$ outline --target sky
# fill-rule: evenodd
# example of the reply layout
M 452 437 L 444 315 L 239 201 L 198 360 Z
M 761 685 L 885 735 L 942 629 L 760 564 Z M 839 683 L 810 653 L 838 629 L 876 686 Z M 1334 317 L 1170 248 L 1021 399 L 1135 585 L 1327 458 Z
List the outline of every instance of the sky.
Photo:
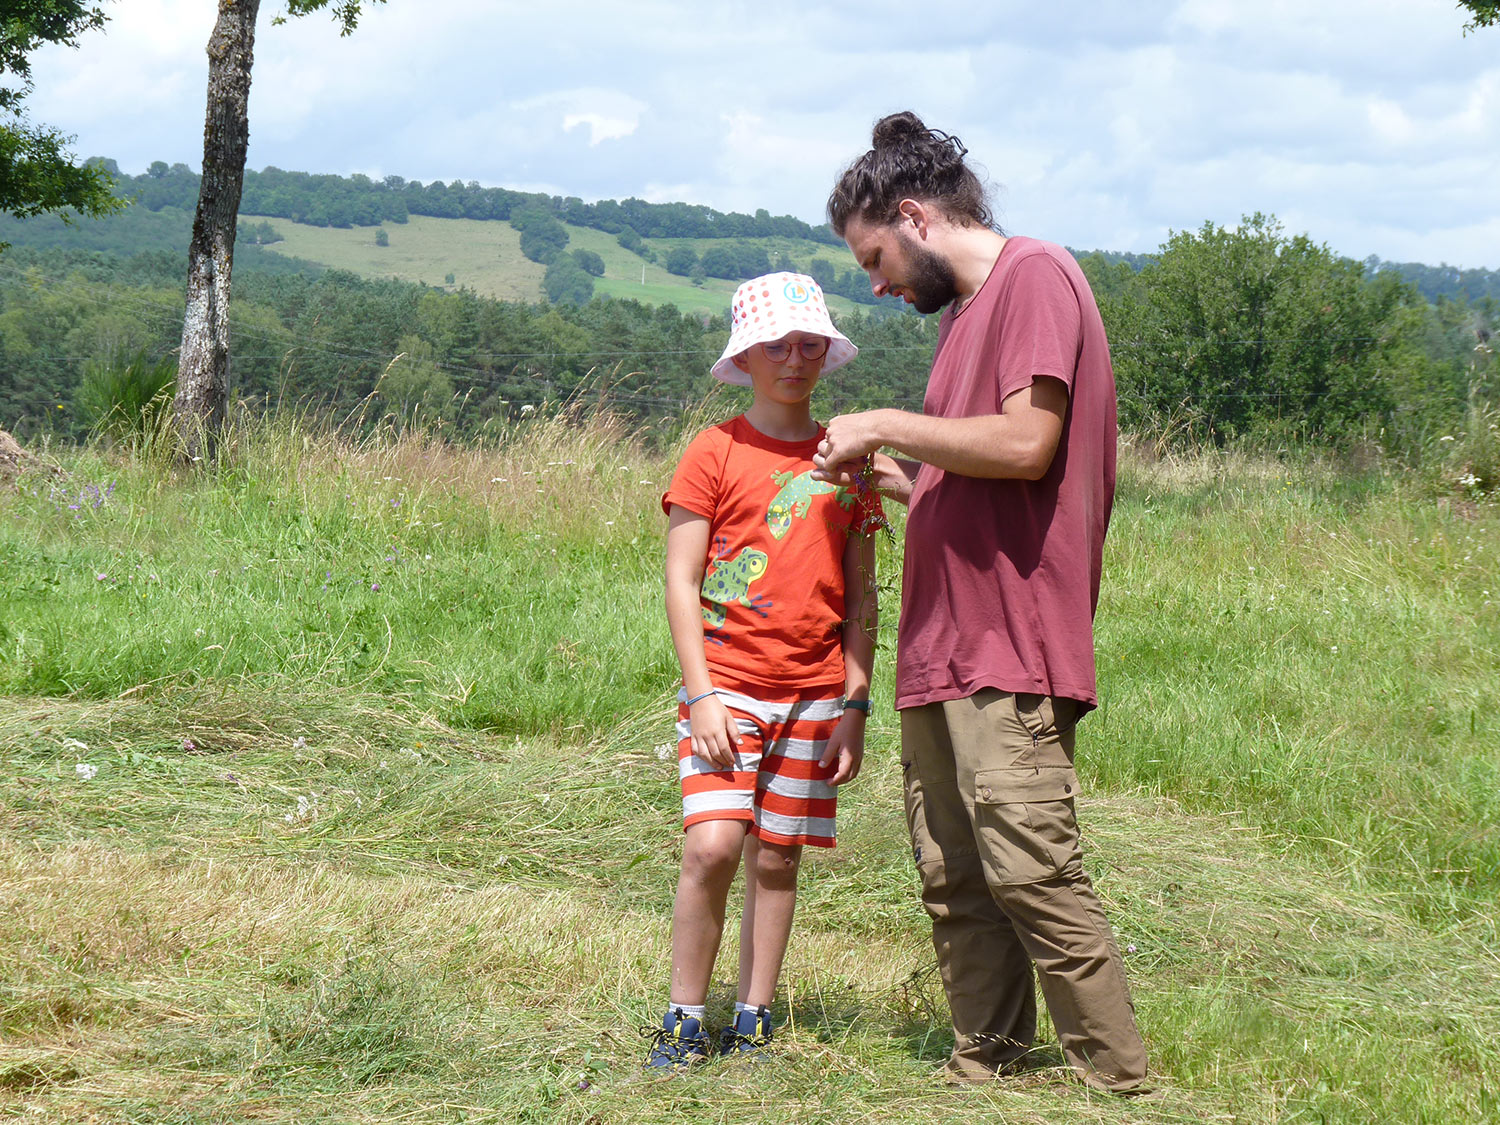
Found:
M 990 188 L 1002 227 L 1083 250 L 1153 252 L 1175 231 L 1234 224 L 1258 210 L 1344 256 L 1500 269 L 1500 27 L 1463 35 L 1467 12 L 1450 0 L 963 0 L 822 0 L 614 0 L 395 0 L 369 9 L 347 39 L 324 12 L 272 26 L 286 0 L 262 0 L 252 81 L 248 167 L 478 183 L 559 195 L 704 204 L 722 211 L 766 210 L 818 222 L 836 176 L 868 148 L 874 120 L 905 108 L 963 141 Z M 212 0 L 101 0 L 110 22 L 71 49 L 48 47 L 34 56 L 30 117 L 73 136 L 75 155 L 112 157 L 131 174 L 158 160 L 200 168 Z

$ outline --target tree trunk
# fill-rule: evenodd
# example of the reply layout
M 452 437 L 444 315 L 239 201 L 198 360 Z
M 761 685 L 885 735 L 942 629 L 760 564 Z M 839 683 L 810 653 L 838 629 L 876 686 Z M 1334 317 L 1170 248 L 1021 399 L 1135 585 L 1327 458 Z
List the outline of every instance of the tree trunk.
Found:
M 191 462 L 210 463 L 216 455 L 225 422 L 228 397 L 230 284 L 235 236 L 248 143 L 248 106 L 255 27 L 260 0 L 218 0 L 218 17 L 207 47 L 209 70 L 201 184 L 189 252 L 187 295 L 174 413 L 183 456 Z

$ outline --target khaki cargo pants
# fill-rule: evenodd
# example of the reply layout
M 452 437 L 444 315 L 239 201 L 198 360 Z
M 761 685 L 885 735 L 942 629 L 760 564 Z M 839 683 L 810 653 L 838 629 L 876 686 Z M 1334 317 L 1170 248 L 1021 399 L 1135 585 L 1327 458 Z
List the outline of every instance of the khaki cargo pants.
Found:
M 986 689 L 968 698 L 901 710 L 906 813 L 941 974 L 953 1018 L 956 1044 L 946 1068 L 958 1078 L 987 1078 L 1019 1059 L 1031 1047 L 1036 1027 L 1033 963 L 1066 1060 L 1089 1085 L 1119 1092 L 1138 1087 L 1146 1074 L 1146 1058 L 1117 945 L 1082 863 L 1073 802 L 1079 790 L 1073 763 L 1076 702 Z

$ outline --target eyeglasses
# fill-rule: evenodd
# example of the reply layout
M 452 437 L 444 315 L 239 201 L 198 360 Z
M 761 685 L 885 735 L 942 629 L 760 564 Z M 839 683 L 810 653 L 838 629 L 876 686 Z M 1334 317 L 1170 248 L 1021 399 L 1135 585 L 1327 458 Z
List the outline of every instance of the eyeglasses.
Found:
M 829 342 L 827 338 L 817 336 L 805 338 L 793 345 L 784 340 L 759 345 L 767 359 L 774 363 L 784 363 L 790 356 L 794 345 L 804 360 L 813 361 L 822 358 L 828 350 Z

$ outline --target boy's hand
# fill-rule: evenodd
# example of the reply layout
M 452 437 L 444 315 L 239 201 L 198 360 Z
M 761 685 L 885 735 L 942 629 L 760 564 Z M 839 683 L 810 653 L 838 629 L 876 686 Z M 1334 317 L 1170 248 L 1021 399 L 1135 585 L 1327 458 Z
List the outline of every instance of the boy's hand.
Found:
M 721 769 L 731 769 L 735 763 L 734 753 L 741 739 L 735 719 L 717 696 L 710 696 L 691 705 L 689 715 L 691 746 L 694 755 Z
M 866 714 L 857 710 L 846 710 L 829 739 L 824 753 L 820 759 L 819 766 L 826 769 L 837 761 L 835 772 L 829 780 L 830 785 L 837 786 L 856 778 L 860 771 L 864 754 L 864 745 Z

